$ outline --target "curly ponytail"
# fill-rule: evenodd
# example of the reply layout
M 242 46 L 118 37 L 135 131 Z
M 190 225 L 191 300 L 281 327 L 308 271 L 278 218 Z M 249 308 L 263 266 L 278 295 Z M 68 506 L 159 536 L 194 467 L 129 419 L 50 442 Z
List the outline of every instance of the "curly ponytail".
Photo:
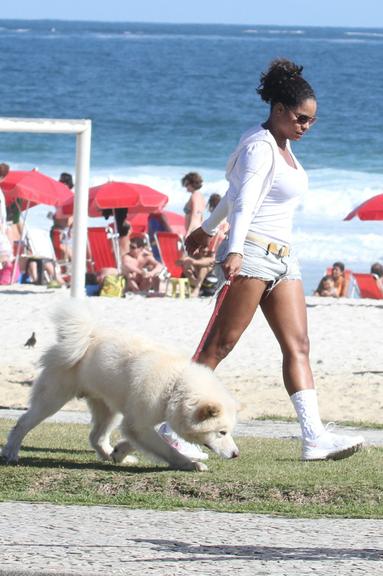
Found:
M 303 101 L 309 98 L 316 100 L 314 91 L 308 82 L 303 78 L 302 74 L 303 66 L 300 66 L 286 59 L 277 59 L 272 61 L 266 73 L 261 73 L 260 82 L 256 92 L 261 96 L 262 100 L 272 105 L 279 102 L 288 107 L 296 107 Z

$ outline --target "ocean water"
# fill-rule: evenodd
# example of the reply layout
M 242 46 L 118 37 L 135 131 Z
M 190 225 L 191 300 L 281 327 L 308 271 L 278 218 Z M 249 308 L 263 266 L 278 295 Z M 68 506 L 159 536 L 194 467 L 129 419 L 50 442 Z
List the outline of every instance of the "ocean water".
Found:
M 296 214 L 294 244 L 302 265 L 306 294 L 312 293 L 326 266 L 339 259 L 356 271 L 367 271 L 372 261 L 383 260 L 383 222 L 342 221 L 354 206 L 383 190 L 383 155 L 381 130 L 383 114 L 383 85 L 380 74 L 383 57 L 383 29 L 359 29 L 208 25 L 167 25 L 159 24 L 0 20 L 1 117 L 91 118 L 92 122 L 91 184 L 101 183 L 111 178 L 148 184 L 169 195 L 169 209 L 180 212 L 188 197 L 180 183 L 181 177 L 190 170 L 199 170 L 205 181 L 204 191 L 207 197 L 213 192 L 225 193 L 224 171 L 227 158 L 245 129 L 266 119 L 269 110 L 256 94 L 260 74 L 275 57 L 286 57 L 302 64 L 318 98 L 318 122 L 293 150 L 309 173 L 310 189 Z M 75 144 L 73 136 L 0 133 L 0 161 L 6 161 L 15 169 L 37 168 L 55 178 L 63 171 L 74 172 Z M 46 206 L 31 210 L 30 219 L 39 225 L 49 227 Z

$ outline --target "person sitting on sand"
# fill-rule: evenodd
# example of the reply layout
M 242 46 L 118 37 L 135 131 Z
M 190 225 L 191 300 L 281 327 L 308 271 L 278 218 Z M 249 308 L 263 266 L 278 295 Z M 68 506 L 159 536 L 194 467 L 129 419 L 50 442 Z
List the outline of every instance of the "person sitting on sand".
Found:
M 346 292 L 347 286 L 344 272 L 345 270 L 345 266 L 343 262 L 335 262 L 332 266 L 332 271 L 331 275 L 334 282 L 334 286 L 336 291 L 336 296 L 341 297 L 346 296 Z
M 376 262 L 371 265 L 371 267 L 370 272 L 375 279 L 378 287 L 382 294 L 383 294 L 383 264 L 379 263 L 380 262 Z
M 147 247 L 147 243 L 145 238 L 133 238 L 130 242 L 130 250 L 121 257 L 122 272 L 127 280 L 127 291 L 138 292 L 159 291 L 160 283 L 160 275 L 164 268 L 162 264 L 155 259 L 152 253 Z
M 218 227 L 215 235 L 207 247 L 197 255 L 193 257 L 186 254 L 176 263 L 183 266 L 183 275 L 188 278 L 192 288 L 191 297 L 199 297 L 201 288 L 206 277 L 213 268 L 215 264 L 215 255 L 219 246 L 225 237 L 229 226 L 226 218 Z M 208 210 L 211 214 L 221 200 L 221 196 L 217 193 L 213 193 L 209 198 L 208 203 Z
M 325 275 L 321 280 L 315 292 L 314 291 L 314 296 L 329 297 L 338 297 L 338 293 L 335 285 L 333 277 L 329 275 Z
M 182 265 L 184 277 L 188 278 L 192 288 L 191 297 L 198 297 L 204 280 L 209 272 L 214 267 L 215 261 L 215 254 L 208 248 L 206 248 L 201 256 L 195 257 L 184 255 L 181 259 L 177 261 L 177 264 Z
M 48 284 L 48 287 L 54 288 L 58 287 L 62 287 L 66 285 L 60 271 L 52 259 L 44 258 L 34 258 L 32 255 L 27 261 L 25 271 L 23 275 L 23 280 L 25 283 L 40 284 Z

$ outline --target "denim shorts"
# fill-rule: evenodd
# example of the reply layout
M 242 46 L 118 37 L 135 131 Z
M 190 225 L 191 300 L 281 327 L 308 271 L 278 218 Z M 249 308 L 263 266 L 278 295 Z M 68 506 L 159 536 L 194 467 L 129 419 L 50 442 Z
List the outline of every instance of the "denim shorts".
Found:
M 244 245 L 244 252 L 242 266 L 239 275 L 252 278 L 257 278 L 265 281 L 269 283 L 268 290 L 273 289 L 277 283 L 283 280 L 298 280 L 302 279 L 298 260 L 291 252 L 289 256 L 279 256 L 270 252 L 264 247 L 252 241 L 246 239 Z M 225 259 L 227 251 L 227 242 L 225 239 L 220 246 L 217 255 L 217 262 L 221 262 Z

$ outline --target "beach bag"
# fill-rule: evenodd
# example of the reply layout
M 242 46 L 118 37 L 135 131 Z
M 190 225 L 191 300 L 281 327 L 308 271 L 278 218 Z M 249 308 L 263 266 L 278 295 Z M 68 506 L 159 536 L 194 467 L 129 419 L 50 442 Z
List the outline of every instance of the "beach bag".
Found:
M 214 270 L 211 270 L 206 276 L 202 284 L 200 291 L 200 296 L 207 296 L 205 297 L 213 296 L 216 292 L 219 285 L 219 280 Z
M 124 297 L 125 293 L 126 280 L 124 276 L 120 275 L 105 275 L 100 292 L 100 296 L 113 297 Z
M 0 270 L 0 285 L 10 285 L 13 277 L 14 282 L 18 282 L 20 274 L 20 270 L 18 264 L 14 263 L 9 263 L 3 264 Z

